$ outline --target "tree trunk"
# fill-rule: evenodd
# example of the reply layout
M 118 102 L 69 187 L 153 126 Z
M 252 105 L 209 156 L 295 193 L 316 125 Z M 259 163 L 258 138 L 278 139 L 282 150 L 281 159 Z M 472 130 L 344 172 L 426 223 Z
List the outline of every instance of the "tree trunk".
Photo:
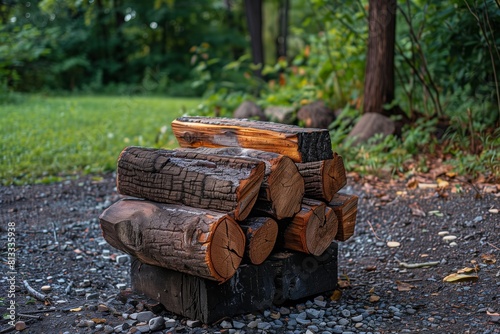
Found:
M 321 200 L 328 202 L 332 200 L 334 194 L 338 192 L 341 188 L 345 186 L 347 182 L 345 168 L 342 157 L 335 152 L 333 159 L 324 160 L 315 162 L 303 163 L 295 163 L 304 180 L 305 186 L 305 197 Z
M 263 180 L 256 205 L 265 206 L 269 209 L 269 214 L 277 219 L 287 218 L 291 217 L 300 210 L 302 199 L 304 195 L 304 180 L 298 171 L 296 166 L 291 159 L 283 155 L 275 153 L 251 149 L 245 149 L 232 147 L 220 148 L 214 148 L 201 147 L 194 149 L 185 148 L 177 150 L 184 152 L 201 153 L 211 155 L 245 158 L 252 158 L 265 162 L 265 172 Z
M 356 221 L 357 213 L 358 197 L 354 195 L 350 195 L 342 193 L 337 193 L 328 205 L 330 207 L 334 210 L 338 220 L 338 230 L 335 239 L 339 241 L 345 241 L 349 239 L 354 233 Z
M 281 0 L 279 3 L 279 20 L 278 18 L 279 26 L 278 35 L 276 40 L 276 44 L 277 60 L 282 59 L 287 60 L 287 48 L 288 26 L 288 22 L 289 4 L 290 0 Z
M 363 113 L 373 112 L 378 113 L 384 113 L 384 105 L 392 102 L 394 98 L 394 55 L 397 0 L 369 0 L 369 30 L 368 47 L 365 74 L 364 98 Z
M 246 236 L 246 243 L 245 256 L 251 264 L 258 265 L 265 261 L 271 253 L 275 245 L 278 232 L 278 224 L 272 218 L 264 217 L 251 217 L 253 218 L 248 218 L 240 225 Z
M 262 0 L 245 0 L 245 11 L 247 19 L 248 29 L 250 34 L 251 44 L 252 58 L 254 64 L 260 66 L 259 68 L 254 71 L 255 75 L 262 78 L 262 70 L 264 63 L 264 56 L 262 36 Z
M 327 210 L 325 203 L 311 199 L 304 198 L 301 211 L 295 215 L 292 219 L 287 222 L 284 230 L 282 243 L 284 248 L 310 254 L 317 256 L 321 255 L 330 245 L 334 241 L 336 231 L 335 222 L 330 215 L 327 221 L 325 214 Z
M 117 190 L 122 194 L 166 203 L 179 204 L 195 207 L 233 213 L 236 220 L 243 220 L 247 217 L 255 203 L 264 177 L 265 166 L 262 161 L 249 158 L 236 158 L 198 153 L 192 154 L 176 151 L 135 147 L 126 147 L 119 156 L 117 167 Z
M 289 157 L 295 162 L 306 162 L 333 159 L 333 154 L 329 132 L 325 129 L 302 128 L 297 126 L 269 122 L 224 118 L 197 117 L 182 117 L 171 122 L 172 129 L 181 147 L 242 147 L 278 153 Z
M 212 211 L 176 205 L 129 199 L 117 202 L 105 210 L 99 217 L 104 238 L 110 245 L 139 259 L 144 263 L 162 267 L 221 282 L 225 281 L 232 277 L 241 262 L 245 247 L 245 235 L 237 223 L 229 215 Z

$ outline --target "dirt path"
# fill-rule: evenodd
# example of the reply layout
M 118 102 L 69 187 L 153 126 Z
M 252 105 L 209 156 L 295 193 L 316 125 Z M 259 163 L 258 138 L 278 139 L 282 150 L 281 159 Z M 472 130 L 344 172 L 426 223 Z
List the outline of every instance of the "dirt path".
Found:
M 350 178 L 345 191 L 360 195 L 358 218 L 355 237 L 339 245 L 339 276 L 342 295 L 339 300 L 327 302 L 330 307 L 368 310 L 372 314 L 373 326 L 363 322 L 359 326 L 347 325 L 345 331 L 393 333 L 426 331 L 432 333 L 500 333 L 499 313 L 500 308 L 500 214 L 494 210 L 500 209 L 500 198 L 497 192 L 486 193 L 481 188 L 479 193 L 470 186 L 463 186 L 460 193 L 438 192 L 433 188 L 423 189 L 401 182 L 384 183 Z M 15 300 L 16 313 L 27 325 L 26 333 L 100 333 L 126 322 L 122 314 L 149 308 L 157 312 L 153 303 L 120 288 L 129 286 L 129 263 L 119 263 L 115 258 L 122 254 L 109 246 L 102 238 L 98 217 L 103 209 L 118 199 L 113 174 L 99 178 L 84 177 L 56 184 L 15 187 L 0 187 L 0 238 L 2 245 L 0 286 L 2 290 L 0 313 L 8 316 L 10 301 Z M 188 326 L 186 320 L 164 312 L 163 314 L 177 321 L 176 333 L 221 331 L 220 324 L 205 325 L 194 329 Z M 465 267 L 475 268 L 478 279 L 454 284 L 443 282 L 443 278 Z M 15 275 L 9 275 L 8 228 L 15 226 Z M 31 298 L 23 284 L 25 280 L 38 292 L 45 286 L 51 286 L 46 292 L 51 304 Z M 10 297 L 11 276 L 15 277 L 14 300 Z M 407 268 L 424 262 L 434 263 L 432 267 Z M 1 322 L 0 331 L 8 329 L 8 317 Z M 401 246 L 393 248 L 387 246 L 387 241 L 398 241 Z M 457 239 L 449 241 L 442 240 L 446 232 Z M 84 326 L 89 319 L 95 320 L 92 328 Z M 275 328 L 269 332 L 284 333 L 284 329 Z M 332 293 L 324 295 L 328 301 Z M 254 333 L 249 327 L 245 333 Z

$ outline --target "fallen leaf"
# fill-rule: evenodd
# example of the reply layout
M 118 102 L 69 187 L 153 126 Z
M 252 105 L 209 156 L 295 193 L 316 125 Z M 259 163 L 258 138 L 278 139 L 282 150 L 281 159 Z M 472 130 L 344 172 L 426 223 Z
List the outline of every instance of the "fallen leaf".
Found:
M 406 183 L 406 187 L 409 189 L 415 189 L 417 188 L 419 183 L 418 182 L 416 178 L 412 178 Z
M 479 277 L 477 275 L 469 274 L 462 274 L 454 273 L 447 276 L 443 279 L 444 282 L 453 283 L 466 282 L 477 281 Z
M 95 324 L 101 324 L 106 323 L 106 319 L 102 318 L 93 318 L 90 320 L 94 321 Z
M 449 186 L 449 182 L 440 178 L 437 178 L 437 182 L 438 188 L 447 188 Z
M 466 267 L 457 271 L 457 274 L 469 274 L 478 272 L 480 270 L 479 266 L 477 266 L 473 268 L 469 267 Z
M 400 281 L 395 281 L 395 282 L 397 285 L 397 290 L 402 292 L 407 291 L 411 291 L 411 289 L 416 287 L 408 283 Z
M 430 170 L 428 174 L 434 179 L 452 170 L 452 166 L 450 165 L 442 164 L 437 167 Z
M 350 282 L 345 280 L 338 280 L 338 286 L 339 288 L 344 289 L 350 287 Z
M 410 210 L 411 208 L 412 215 L 417 216 L 425 217 L 426 215 L 426 214 L 421 208 L 418 203 L 412 203 L 410 204 L 409 205 Z
M 496 263 L 496 259 L 494 254 L 483 254 L 482 253 L 481 258 L 483 262 L 483 263 L 488 264 L 494 264 Z
M 369 301 L 373 303 L 378 302 L 380 299 L 380 297 L 376 295 L 372 295 L 369 297 Z
M 331 302 L 332 301 L 336 301 L 341 299 L 340 298 L 342 297 L 342 291 L 340 290 L 334 290 L 334 291 L 330 297 Z
M 452 171 L 445 173 L 446 176 L 450 178 L 453 178 L 457 176 L 457 173 L 455 172 L 450 172 Z
M 70 309 L 70 312 L 80 312 L 82 309 L 82 307 L 78 307 L 76 308 Z

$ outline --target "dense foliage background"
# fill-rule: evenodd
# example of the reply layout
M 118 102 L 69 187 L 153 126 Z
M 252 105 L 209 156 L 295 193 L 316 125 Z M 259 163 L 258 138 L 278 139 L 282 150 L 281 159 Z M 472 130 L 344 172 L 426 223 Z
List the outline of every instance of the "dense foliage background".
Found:
M 252 64 L 244 0 L 149 0 L 143 1 L 121 0 L 32 0 L 28 1 L 0 0 L 0 98 L 11 102 L 19 91 L 52 94 L 80 93 L 125 95 L 150 94 L 169 96 L 204 97 L 204 101 L 193 112 L 199 114 L 229 115 L 243 100 L 252 99 L 261 106 L 286 105 L 296 107 L 321 98 L 333 109 L 343 111 L 332 126 L 332 139 L 339 151 L 348 154 L 354 164 L 374 170 L 386 165 L 393 171 L 409 170 L 405 163 L 411 161 L 423 169 L 426 163 L 411 160 L 420 153 L 436 154 L 442 159 L 452 156 L 461 170 L 500 175 L 500 163 L 500 94 L 498 77 L 500 73 L 500 4 L 495 0 L 449 0 L 443 1 L 399 0 L 387 11 L 397 15 L 395 55 L 396 87 L 394 105 L 398 105 L 411 122 L 402 135 L 374 139 L 368 156 L 364 146 L 352 152 L 345 138 L 362 110 L 368 31 L 386 23 L 368 21 L 368 0 L 263 0 L 265 63 L 258 66 Z M 288 15 L 287 56 L 277 58 L 280 17 L 285 9 Z M 255 76 L 256 70 L 260 70 L 263 77 Z

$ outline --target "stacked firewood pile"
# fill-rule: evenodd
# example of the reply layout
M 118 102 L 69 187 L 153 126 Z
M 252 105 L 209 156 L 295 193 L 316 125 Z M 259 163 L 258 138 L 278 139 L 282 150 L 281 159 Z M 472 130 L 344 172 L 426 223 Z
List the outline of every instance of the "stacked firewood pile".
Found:
M 117 189 L 120 194 L 131 196 L 108 207 L 99 218 L 104 236 L 108 243 L 145 263 L 224 283 L 233 276 L 242 261 L 256 265 L 260 264 L 275 250 L 286 249 L 319 256 L 336 240 L 344 241 L 353 234 L 357 208 L 357 197 L 337 192 L 347 183 L 342 157 L 332 151 L 328 131 L 266 122 L 218 118 L 182 117 L 172 122 L 172 129 L 181 147 L 173 150 L 127 147 L 120 154 L 117 165 Z

